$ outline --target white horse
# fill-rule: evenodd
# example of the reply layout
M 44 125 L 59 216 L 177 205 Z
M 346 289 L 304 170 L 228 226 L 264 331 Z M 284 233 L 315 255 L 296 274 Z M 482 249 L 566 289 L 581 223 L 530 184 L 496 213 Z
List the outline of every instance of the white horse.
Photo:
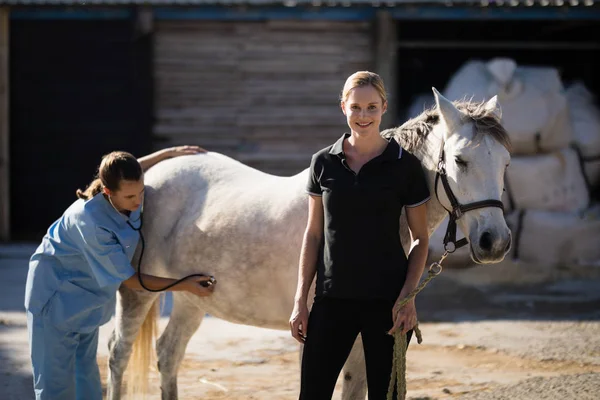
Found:
M 177 373 L 189 340 L 199 327 L 205 313 L 234 323 L 286 330 L 293 305 L 301 243 L 307 220 L 308 203 L 305 188 L 308 178 L 307 169 L 291 177 L 279 177 L 256 170 L 223 155 L 210 153 L 176 158 L 159 163 L 146 174 L 145 220 L 143 230 L 146 240 L 146 249 L 142 265 L 144 273 L 176 278 L 199 272 L 214 275 L 218 281 L 213 296 L 201 298 L 182 292 L 173 292 L 173 307 L 168 324 L 156 344 L 163 400 L 177 400 Z M 505 169 L 510 160 L 510 142 L 496 112 L 496 97 L 484 103 L 451 102 L 434 90 L 437 105 L 399 127 L 381 132 L 385 137 L 393 136 L 404 148 L 417 156 L 424 166 L 432 198 L 428 205 L 428 229 L 431 234 L 447 215 L 450 203 L 440 182 L 436 196 L 434 182 L 441 147 L 444 151 L 448 182 L 458 201 L 463 204 L 491 199 L 501 200 Z M 140 332 L 143 344 L 141 362 L 147 368 L 151 343 L 148 332 L 156 315 L 158 294 L 121 288 L 118 295 L 115 328 L 110 341 L 108 400 L 121 400 L 121 386 L 136 335 Z M 468 211 L 456 223 L 468 239 L 473 260 L 479 264 L 500 262 L 510 248 L 511 236 L 501 208 L 486 207 Z M 366 375 L 360 335 L 344 368 L 343 399 L 364 399 L 366 395 Z M 410 238 L 403 215 L 401 238 L 406 252 L 410 247 Z M 144 372 L 137 371 L 132 358 L 129 377 L 145 377 Z

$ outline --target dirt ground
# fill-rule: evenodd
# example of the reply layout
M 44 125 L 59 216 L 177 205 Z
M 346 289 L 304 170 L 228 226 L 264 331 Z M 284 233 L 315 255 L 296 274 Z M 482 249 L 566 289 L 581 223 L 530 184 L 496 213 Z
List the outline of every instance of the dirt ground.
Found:
M 415 400 L 451 399 L 488 400 L 504 399 L 527 400 L 533 399 L 588 400 L 600 399 L 600 267 L 583 267 L 548 270 L 541 267 L 506 262 L 496 266 L 461 269 L 447 269 L 420 294 L 416 301 L 424 343 L 411 342 L 407 355 L 408 398 Z M 209 316 L 191 340 L 179 376 L 179 399 L 286 400 L 297 399 L 299 377 L 298 348 L 288 332 L 232 324 Z M 27 266 L 26 259 L 0 250 L 0 269 L 4 278 L 0 282 L 0 399 L 25 400 L 32 399 L 25 318 L 21 305 Z M 112 328 L 112 321 L 101 328 L 98 361 L 106 383 L 107 338 Z M 151 399 L 160 399 L 158 372 L 151 373 Z M 333 399 L 341 399 L 341 376 Z M 167 321 L 166 316 L 160 320 L 163 328 Z
M 591 358 L 597 358 L 596 362 L 552 358 L 540 359 L 530 356 L 513 354 L 509 351 L 483 345 L 457 343 L 462 341 L 470 343 L 469 336 L 481 336 L 506 327 L 502 325 L 474 324 L 457 330 L 450 324 L 439 325 L 426 323 L 422 325 L 423 334 L 441 344 L 411 344 L 407 358 L 408 399 L 436 399 L 457 398 L 468 393 L 490 391 L 499 387 L 518 383 L 525 379 L 537 377 L 547 378 L 595 372 L 600 379 L 600 353 L 598 347 L 587 355 Z M 261 339 L 259 331 L 250 332 L 240 328 L 239 334 L 246 332 L 247 336 L 221 342 L 221 346 L 235 348 L 226 358 L 202 356 L 202 352 L 190 351 L 180 371 L 179 380 L 181 399 L 207 399 L 277 399 L 288 400 L 297 399 L 298 373 L 298 351 L 289 346 L 286 335 Z M 158 386 L 158 373 L 153 372 L 151 387 L 156 399 L 160 398 Z M 539 335 L 545 336 L 542 331 L 553 329 L 545 324 L 536 323 L 529 326 L 530 331 L 540 330 Z M 341 399 L 341 378 L 338 383 L 334 399 Z M 596 399 L 600 397 L 599 385 L 588 399 Z M 567 330 L 577 327 L 558 324 L 556 330 Z M 102 370 L 105 371 L 106 357 L 102 356 L 99 360 Z M 227 328 L 226 324 L 215 322 L 213 328 Z M 593 324 L 583 329 L 597 330 L 600 324 Z M 201 347 L 220 344 L 212 341 Z M 198 350 L 198 344 L 194 342 L 193 347 Z M 513 327 L 519 329 L 523 327 L 519 324 Z M 447 337 L 451 343 L 443 343 Z

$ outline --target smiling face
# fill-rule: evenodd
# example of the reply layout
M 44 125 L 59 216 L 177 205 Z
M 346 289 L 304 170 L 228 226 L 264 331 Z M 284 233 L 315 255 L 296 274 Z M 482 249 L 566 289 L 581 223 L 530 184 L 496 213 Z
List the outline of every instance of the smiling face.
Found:
M 368 85 L 359 86 L 349 90 L 345 99 L 341 103 L 341 107 L 343 112 L 346 117 L 348 125 L 352 131 L 360 136 L 369 135 L 374 133 L 379 135 L 379 128 L 382 116 L 386 110 L 387 104 L 374 86 L 367 84 Z

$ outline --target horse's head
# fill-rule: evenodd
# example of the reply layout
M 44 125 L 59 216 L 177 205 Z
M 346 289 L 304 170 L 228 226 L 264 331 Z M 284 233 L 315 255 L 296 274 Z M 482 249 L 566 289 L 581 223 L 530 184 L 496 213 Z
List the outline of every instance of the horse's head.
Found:
M 511 233 L 505 221 L 503 209 L 499 207 L 504 187 L 504 175 L 510 160 L 510 141 L 506 131 L 500 122 L 500 117 L 497 111 L 497 100 L 495 96 L 484 103 L 473 103 L 466 101 L 451 102 L 433 88 L 440 120 L 435 129 L 436 136 L 443 140 L 440 153 L 443 158 L 441 165 L 446 178 L 436 179 L 435 189 L 439 202 L 449 211 L 455 209 L 457 203 L 466 207 L 457 216 L 456 223 L 468 240 L 473 261 L 478 264 L 501 262 L 511 247 Z M 455 200 L 453 208 L 452 196 Z

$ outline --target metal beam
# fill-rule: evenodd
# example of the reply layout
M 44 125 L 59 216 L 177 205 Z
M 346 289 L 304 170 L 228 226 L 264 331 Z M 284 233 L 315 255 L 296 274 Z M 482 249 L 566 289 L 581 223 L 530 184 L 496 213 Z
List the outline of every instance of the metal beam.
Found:
M 250 5 L 246 6 L 233 6 L 229 7 L 213 6 L 182 8 L 170 7 L 166 8 L 158 7 L 153 9 L 155 18 L 159 20 L 191 20 L 232 21 L 254 21 L 287 19 L 294 20 L 323 20 L 346 21 L 368 21 L 374 18 L 376 8 L 370 6 L 344 7 L 339 6 L 325 7 L 300 6 L 288 7 L 275 6 L 271 7 L 257 7 Z
M 419 6 L 413 5 L 397 6 L 390 9 L 393 18 L 401 20 L 512 20 L 582 20 L 595 21 L 600 20 L 600 7 L 580 5 L 575 7 L 550 5 L 546 6 L 530 5 L 521 5 L 511 6 L 499 5 L 499 0 L 488 6 L 463 6 L 459 5 L 446 7 L 434 6 Z
M 376 15 L 375 24 L 375 71 L 380 75 L 384 82 L 388 93 L 388 111 L 383 115 L 381 123 L 381 129 L 385 129 L 393 127 L 397 113 L 396 79 L 397 71 L 397 51 L 396 47 L 397 39 L 397 27 L 396 22 L 386 10 L 379 10 Z
M 28 8 L 24 8 L 16 7 L 11 10 L 10 18 L 14 20 L 103 20 L 126 19 L 131 18 L 133 14 L 132 10 L 128 7 L 123 6 L 119 8 L 111 9 L 81 8 L 82 9 L 70 8 L 47 8 L 31 6 Z
M 409 3 L 397 1 L 373 1 L 369 0 L 295 1 L 283 4 L 269 1 L 259 2 L 233 2 L 229 3 L 207 2 L 201 5 L 193 1 L 183 1 L 178 5 L 168 3 L 154 4 L 147 2 L 133 0 L 125 5 L 125 0 L 110 8 L 76 8 L 65 6 L 46 8 L 34 2 L 26 8 L 17 4 L 11 11 L 11 19 L 115 19 L 130 18 L 132 14 L 129 6 L 141 2 L 152 9 L 155 19 L 182 20 L 202 20 L 251 21 L 272 19 L 369 21 L 373 19 L 377 10 L 386 10 L 396 20 L 581 20 L 596 21 L 600 20 L 600 7 L 593 5 L 584 5 L 591 0 L 578 0 L 578 6 L 569 6 L 565 0 L 540 0 L 540 4 L 533 2 L 522 4 L 518 2 L 511 5 L 510 0 L 481 0 L 477 2 L 451 0 L 441 7 L 442 0 L 431 0 L 423 1 L 413 0 Z M 539 5 L 544 1 L 548 1 L 548 6 Z
M 9 47 L 9 7 L 0 7 L 0 240 L 5 241 L 10 240 L 10 193 L 9 154 Z
M 571 50 L 575 51 L 596 50 L 600 50 L 600 43 L 564 42 L 548 42 L 504 41 L 499 42 L 487 41 L 420 41 L 399 41 L 396 48 L 405 49 L 442 49 L 446 48 L 459 49 L 512 49 L 516 50 L 520 49 L 529 50 Z

